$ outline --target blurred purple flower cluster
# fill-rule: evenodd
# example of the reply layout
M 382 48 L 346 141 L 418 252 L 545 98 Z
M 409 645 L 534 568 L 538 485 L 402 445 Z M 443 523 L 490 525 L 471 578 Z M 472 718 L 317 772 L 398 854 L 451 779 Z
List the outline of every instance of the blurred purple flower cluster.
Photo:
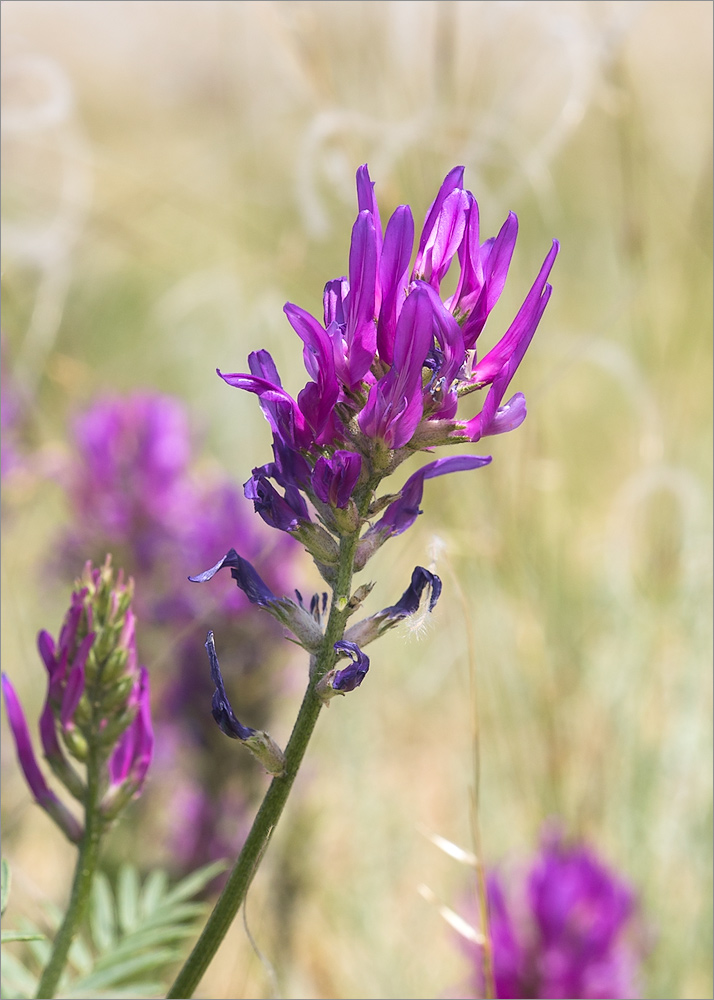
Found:
M 193 452 L 187 413 L 177 398 L 151 393 L 137 393 L 124 397 L 104 397 L 75 419 L 72 436 L 77 454 L 65 481 L 74 524 L 63 548 L 70 553 L 109 544 L 126 555 L 123 563 L 143 582 L 150 581 L 151 587 L 140 586 L 141 598 L 162 621 L 196 618 L 206 607 L 202 590 L 184 585 L 190 569 L 212 555 L 215 550 L 240 543 L 241 550 L 260 565 L 262 574 L 278 589 L 287 585 L 290 543 L 259 529 L 238 485 L 221 476 L 200 472 Z M 225 609 L 235 611 L 248 606 L 235 587 L 226 586 L 219 599 Z
M 14 374 L 7 341 L 3 337 L 0 343 L 0 475 L 4 489 L 10 481 L 20 479 L 31 470 L 36 461 L 27 442 L 28 417 L 31 412 L 26 395 L 17 381 Z
M 260 670 L 271 657 L 281 633 L 270 617 L 243 615 L 250 602 L 227 579 L 224 589 L 195 588 L 186 580 L 190 570 L 214 557 L 213 552 L 239 545 L 276 589 L 284 589 L 299 549 L 289 537 L 269 532 L 253 513 L 240 488 L 221 474 L 210 474 L 194 454 L 186 411 L 178 399 L 147 392 L 101 398 L 74 420 L 71 436 L 75 454 L 64 477 L 71 522 L 60 547 L 62 566 L 108 551 L 136 578 L 135 610 L 142 623 L 142 657 L 150 666 L 154 689 L 154 713 L 157 741 L 155 777 L 142 804 L 158 827 L 157 839 L 164 840 L 175 864 L 184 870 L 234 851 L 241 834 L 241 820 L 257 778 L 238 761 L 234 769 L 219 765 L 227 750 L 212 723 L 210 710 L 213 687 L 205 659 L 204 642 L 207 628 L 219 628 L 232 685 L 237 684 L 238 700 L 247 717 L 263 725 L 280 684 L 275 672 Z M 220 802 L 223 811 L 233 802 L 230 838 L 197 835 L 213 826 Z
M 567 843 L 558 828 L 551 826 L 544 831 L 539 852 L 527 869 L 509 874 L 491 871 L 486 878 L 495 985 L 497 998 L 603 998 L 634 998 L 639 996 L 638 974 L 643 952 L 634 891 L 584 843 Z M 473 996 L 484 996 L 483 952 L 480 946 L 466 945 L 474 962 Z

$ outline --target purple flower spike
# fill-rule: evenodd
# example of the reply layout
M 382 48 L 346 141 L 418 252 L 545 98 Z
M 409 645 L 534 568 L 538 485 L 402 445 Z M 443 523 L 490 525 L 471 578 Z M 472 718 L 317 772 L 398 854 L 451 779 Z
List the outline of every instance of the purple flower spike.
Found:
M 633 913 L 633 892 L 619 878 L 610 873 L 594 854 L 582 845 L 569 846 L 563 843 L 561 835 L 556 829 L 546 830 L 542 841 L 540 858 L 532 870 L 528 882 L 529 900 L 546 948 L 556 946 L 561 939 L 568 938 L 573 946 L 584 955 L 598 958 L 605 954 L 617 933 Z
M 315 493 L 322 502 L 341 509 L 346 508 L 359 478 L 362 462 L 361 456 L 353 452 L 341 451 L 336 451 L 330 459 L 321 456 L 317 461 L 312 476 L 312 483 Z
M 175 506 L 178 488 L 186 474 L 190 448 L 187 416 L 178 401 L 162 396 L 138 393 L 124 399 L 112 397 L 100 400 L 74 422 L 74 436 L 82 460 L 81 466 L 71 472 L 71 501 L 79 524 L 98 527 L 112 539 L 135 547 L 138 560 L 145 561 L 155 551 L 160 534 L 155 527 L 156 522 L 162 523 Z
M 19 762 L 28 785 L 36 801 L 51 817 L 63 831 L 70 841 L 78 844 L 84 833 L 81 825 L 46 783 L 36 759 L 22 706 L 8 677 L 2 673 L 2 687 L 8 719 L 15 744 Z
M 213 631 L 209 631 L 205 645 L 209 658 L 212 679 L 216 687 L 212 701 L 212 714 L 222 732 L 233 739 L 246 740 L 256 732 L 252 728 L 243 726 L 236 717 L 231 706 L 226 693 L 215 648 Z
M 511 879 L 500 873 L 490 872 L 486 878 L 496 995 L 501 998 L 539 997 L 596 998 L 634 998 L 641 995 L 637 969 L 644 951 L 630 931 L 635 929 L 636 908 L 634 894 L 618 873 L 608 868 L 590 847 L 579 843 L 568 844 L 556 828 L 545 828 L 539 853 L 527 870 Z M 477 995 L 483 995 L 482 949 L 468 950 L 474 959 L 474 988 Z
M 274 463 L 255 470 L 245 490 L 268 525 L 288 532 L 305 546 L 326 581 L 333 583 L 340 552 L 335 541 L 357 531 L 362 520 L 383 512 L 389 497 L 377 497 L 366 510 L 349 503 L 357 485 L 359 502 L 413 453 L 508 432 L 522 424 L 527 412 L 523 394 L 505 395 L 553 292 L 548 280 L 560 247 L 555 240 L 514 321 L 490 351 L 477 356 L 476 343 L 504 288 L 518 233 L 518 219 L 511 211 L 496 236 L 482 241 L 479 207 L 473 195 L 463 187 L 464 167 L 456 166 L 446 176 L 425 218 L 412 268 L 415 223 L 409 206 L 399 206 L 390 218 L 383 236 L 375 190 L 366 165 L 360 166 L 356 177 L 358 213 L 351 235 L 348 276 L 328 281 L 324 287 L 322 324 L 298 305 L 286 304 L 285 313 L 303 343 L 303 361 L 311 380 L 299 393 L 297 403 L 284 391 L 271 357 L 264 351 L 250 356 L 250 373 L 223 376 L 229 383 L 257 394 L 273 431 Z M 385 540 L 406 530 L 417 518 L 425 480 L 449 472 L 486 465 L 491 458 L 468 456 L 435 461 L 409 478 L 400 496 L 359 540 L 355 566 L 358 571 Z M 457 419 L 460 398 L 486 388 L 480 411 L 469 419 Z M 459 270 L 453 294 L 443 297 L 439 286 L 454 263 Z M 318 523 L 309 520 L 304 498 L 318 505 Z

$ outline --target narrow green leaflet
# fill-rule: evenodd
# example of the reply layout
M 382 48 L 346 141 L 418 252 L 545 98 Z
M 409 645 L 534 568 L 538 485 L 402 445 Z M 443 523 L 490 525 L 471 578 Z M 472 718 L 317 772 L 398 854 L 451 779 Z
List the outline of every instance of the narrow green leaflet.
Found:
M 214 863 L 196 871 L 175 885 L 171 885 L 164 871 L 154 871 L 142 882 L 135 868 L 126 864 L 119 870 L 115 887 L 103 872 L 95 878 L 87 926 L 73 943 L 67 968 L 61 982 L 58 996 L 67 1000 L 122 1000 L 134 997 L 150 998 L 164 995 L 166 987 L 164 979 L 168 970 L 185 955 L 184 941 L 198 932 L 197 922 L 206 912 L 206 905 L 193 898 L 227 866 L 222 863 Z M 25 952 L 3 953 L 1 997 L 22 1000 L 34 996 L 39 975 L 51 947 L 50 940 L 26 920 L 19 931 L 6 932 L 16 936 L 7 939 L 24 942 Z M 48 906 L 47 922 L 54 932 L 61 922 L 61 912 Z

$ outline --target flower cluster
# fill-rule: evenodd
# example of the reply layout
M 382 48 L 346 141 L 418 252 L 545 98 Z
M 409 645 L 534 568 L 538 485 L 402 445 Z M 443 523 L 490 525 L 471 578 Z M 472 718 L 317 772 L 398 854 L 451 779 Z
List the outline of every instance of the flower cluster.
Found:
M 208 560 L 217 547 L 228 546 L 237 536 L 247 557 L 259 563 L 262 571 L 278 586 L 284 585 L 289 545 L 256 529 L 248 505 L 236 485 L 223 477 L 212 475 L 198 466 L 192 446 L 188 416 L 182 403 L 171 396 L 140 391 L 127 396 L 102 397 L 73 420 L 72 437 L 77 453 L 64 479 L 73 523 L 63 547 L 70 559 L 79 551 L 102 549 L 121 554 L 122 560 L 140 584 L 139 596 L 154 620 L 179 621 L 202 616 L 207 611 L 196 592 L 183 586 L 185 562 Z M 219 600 L 227 611 L 237 612 L 242 608 L 235 591 L 228 587 Z
M 124 582 L 121 570 L 115 580 L 109 556 L 101 568 L 93 568 L 89 562 L 72 595 L 70 607 L 57 640 L 44 630 L 38 634 L 38 648 L 48 674 L 47 696 L 38 727 L 45 759 L 56 777 L 73 796 L 88 807 L 89 774 L 93 767 L 99 770 L 100 813 L 106 825 L 114 819 L 131 798 L 141 793 L 153 752 L 153 736 L 150 713 L 148 672 L 137 661 L 134 615 L 132 611 L 133 581 Z M 23 710 L 10 680 L 3 673 L 2 682 L 7 712 L 21 767 L 36 801 L 51 816 L 71 841 L 78 842 L 83 834 L 81 823 L 49 787 L 36 760 Z M 68 758 L 87 766 L 87 778 L 82 777 Z
M 496 995 L 500 998 L 633 998 L 638 996 L 637 974 L 642 949 L 631 938 L 636 912 L 634 893 L 629 886 L 584 844 L 568 844 L 555 827 L 545 831 L 539 854 L 519 879 L 509 880 L 492 871 L 486 879 Z M 484 982 L 481 947 L 469 946 L 474 963 L 475 996 L 483 995 Z
M 418 518 L 425 480 L 489 464 L 490 456 L 461 455 L 434 459 L 411 475 L 398 493 L 377 494 L 380 483 L 416 452 L 432 450 L 436 446 L 469 443 L 519 427 L 526 415 L 525 398 L 518 392 L 504 402 L 508 387 L 541 319 L 552 290 L 547 281 L 560 246 L 554 241 L 528 294 L 507 331 L 491 350 L 480 356 L 476 344 L 503 289 L 517 237 L 517 218 L 511 212 L 496 237 L 481 241 L 478 204 L 463 186 L 463 167 L 450 170 L 426 216 L 412 264 L 416 229 L 409 206 L 397 207 L 383 231 L 373 185 L 366 164 L 357 170 L 358 215 L 352 231 L 348 276 L 328 281 L 323 294 L 324 323 L 296 304 L 286 303 L 285 315 L 303 343 L 303 360 L 310 379 L 295 400 L 284 388 L 272 357 L 265 349 L 249 354 L 247 373 L 217 373 L 227 384 L 256 394 L 272 432 L 273 461 L 254 469 L 243 490 L 265 523 L 298 539 L 312 556 L 324 580 L 333 588 L 344 571 L 344 541 L 350 539 L 350 579 L 388 539 L 406 531 Z M 360 685 L 370 664 L 360 647 L 419 607 L 423 591 L 428 590 L 431 611 L 441 588 L 439 579 L 418 566 L 411 586 L 398 604 L 343 631 L 346 621 L 365 595 L 343 596 L 338 635 L 316 684 L 322 700 Z M 245 594 L 291 630 L 299 643 L 314 656 L 325 638 L 315 600 L 310 608 L 270 593 L 248 561 L 232 548 L 214 567 L 189 579 L 203 583 L 226 566 Z M 482 409 L 469 419 L 457 419 L 460 398 L 486 388 Z M 440 286 L 455 260 L 460 269 L 454 292 L 443 299 Z M 334 660 L 350 657 L 349 667 L 333 671 Z
M 443 445 L 472 442 L 519 427 L 526 415 L 525 397 L 519 392 L 504 402 L 507 389 L 535 332 L 552 292 L 547 280 L 560 246 L 554 241 L 533 284 L 511 325 L 492 349 L 479 357 L 478 339 L 504 287 L 517 236 L 517 217 L 511 212 L 496 237 L 481 242 L 478 204 L 463 186 L 463 167 L 450 170 L 425 218 L 413 265 L 414 221 L 408 205 L 396 208 L 383 232 L 374 187 L 365 164 L 357 172 L 358 216 L 352 230 L 348 275 L 328 282 L 324 292 L 324 324 L 292 302 L 285 305 L 286 316 L 303 343 L 303 358 L 310 380 L 294 400 L 284 389 L 271 355 L 263 349 L 248 356 L 249 373 L 218 373 L 228 384 L 256 394 L 273 433 L 273 461 L 254 470 L 244 489 L 262 518 L 271 526 L 291 533 L 307 547 L 329 583 L 338 557 L 334 538 L 383 512 L 363 536 L 355 564 L 358 570 L 385 540 L 408 529 L 417 517 L 425 479 L 488 464 L 489 457 L 461 456 L 433 460 L 410 477 L 398 496 L 375 497 L 379 483 L 415 452 Z M 466 420 L 456 418 L 460 398 L 487 388 L 481 411 Z M 439 288 L 455 259 L 460 269 L 455 291 L 443 300 Z M 313 521 L 307 500 L 318 516 Z

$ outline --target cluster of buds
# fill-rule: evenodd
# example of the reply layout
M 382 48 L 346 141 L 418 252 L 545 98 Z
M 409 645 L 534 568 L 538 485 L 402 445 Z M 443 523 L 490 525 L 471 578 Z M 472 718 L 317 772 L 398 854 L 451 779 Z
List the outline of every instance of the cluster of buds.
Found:
M 507 389 L 533 337 L 551 295 L 549 276 L 560 247 L 554 240 L 526 298 L 504 335 L 482 357 L 476 347 L 484 326 L 503 289 L 517 238 L 518 218 L 510 212 L 496 237 L 481 242 L 479 208 L 471 192 L 463 188 L 464 167 L 454 167 L 446 176 L 426 216 L 413 263 L 415 228 L 410 206 L 398 206 L 383 232 L 374 188 L 366 164 L 357 170 L 358 215 L 352 231 L 348 276 L 328 281 L 323 294 L 324 323 L 296 304 L 286 303 L 285 314 L 302 342 L 304 364 L 310 379 L 295 399 L 285 390 L 272 357 L 263 349 L 248 355 L 249 372 L 217 373 L 229 385 L 256 394 L 272 432 L 273 461 L 254 469 L 243 491 L 265 523 L 298 539 L 312 556 L 324 580 L 333 587 L 339 578 L 343 539 L 354 540 L 350 572 L 362 570 L 372 555 L 389 539 L 407 530 L 417 520 L 426 479 L 486 466 L 491 457 L 466 454 L 436 458 L 413 473 L 398 492 L 377 493 L 381 483 L 407 459 L 438 446 L 467 444 L 517 428 L 527 416 L 524 396 L 519 391 L 504 402 Z M 426 591 L 430 612 L 442 587 L 437 577 L 417 566 L 410 586 L 397 604 L 349 628 L 334 645 L 333 662 L 347 656 L 352 663 L 341 671 L 330 667 L 316 678 L 317 692 L 324 700 L 359 686 L 370 664 L 361 647 L 405 616 L 416 612 Z M 190 579 L 203 583 L 225 566 L 251 601 L 277 617 L 312 655 L 324 640 L 317 597 L 308 610 L 300 601 L 275 597 L 245 559 L 232 548 L 214 567 Z M 456 418 L 460 399 L 486 389 L 481 410 L 465 419 Z M 452 295 L 442 296 L 441 284 L 455 260 L 460 270 Z M 349 616 L 362 602 L 361 587 L 342 610 Z
M 133 581 L 124 582 L 121 570 L 115 579 L 109 555 L 100 569 L 87 562 L 81 578 L 77 582 L 57 641 L 44 629 L 38 636 L 38 648 L 48 674 L 47 695 L 38 727 L 44 756 L 54 775 L 87 810 L 96 802 L 104 825 L 108 825 L 143 786 L 154 748 L 150 713 L 148 672 L 137 661 L 134 614 L 131 609 Z M 2 683 L 8 717 L 23 772 L 35 799 L 74 843 L 83 837 L 83 825 L 49 787 L 36 759 L 24 713 L 10 680 L 3 674 Z M 72 760 L 84 766 L 84 775 L 77 770 Z

